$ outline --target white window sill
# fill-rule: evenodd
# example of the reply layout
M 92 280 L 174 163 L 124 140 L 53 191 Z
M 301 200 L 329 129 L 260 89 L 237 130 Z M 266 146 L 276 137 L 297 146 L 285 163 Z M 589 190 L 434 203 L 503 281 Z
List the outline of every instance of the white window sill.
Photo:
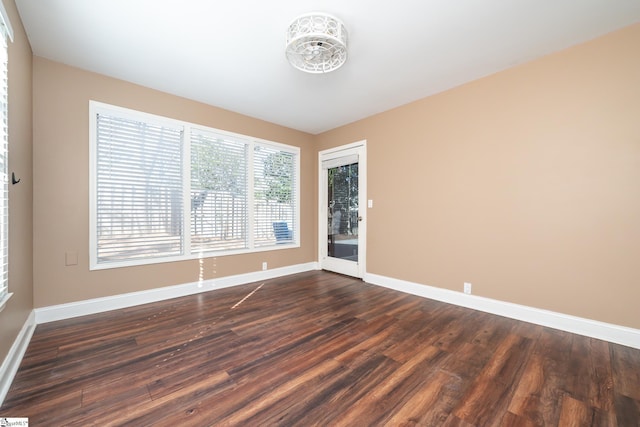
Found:
M 0 300 L 0 313 L 5 307 L 7 302 L 11 297 L 14 294 L 12 293 L 6 293 Z

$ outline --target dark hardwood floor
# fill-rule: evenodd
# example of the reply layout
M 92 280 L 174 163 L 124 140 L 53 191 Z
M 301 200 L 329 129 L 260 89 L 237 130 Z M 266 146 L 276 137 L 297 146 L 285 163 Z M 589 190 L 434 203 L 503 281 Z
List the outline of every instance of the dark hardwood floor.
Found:
M 29 417 L 31 426 L 108 426 L 321 425 L 354 426 L 386 425 L 459 426 L 615 426 L 634 427 L 640 425 L 640 350 L 609 343 L 404 294 L 331 273 L 310 272 L 257 283 L 38 326 L 2 408 L 0 416 Z

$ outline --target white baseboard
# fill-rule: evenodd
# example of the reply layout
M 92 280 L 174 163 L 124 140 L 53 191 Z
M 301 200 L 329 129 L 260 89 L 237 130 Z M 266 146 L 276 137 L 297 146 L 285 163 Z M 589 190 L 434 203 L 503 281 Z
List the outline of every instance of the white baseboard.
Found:
M 2 405 L 20 365 L 36 326 L 34 310 L 32 311 L 24 324 L 0 367 L 0 405 Z
M 40 324 L 123 308 L 184 296 L 245 284 L 318 269 L 317 261 L 304 264 L 301 264 L 279 268 L 236 275 L 153 289 L 63 304 L 39 308 L 35 308 L 35 318 L 36 324 Z
M 0 406 L 4 400 L 26 350 L 36 325 L 44 323 L 123 308 L 255 282 L 266 280 L 288 275 L 319 269 L 317 261 L 308 263 L 273 269 L 148 290 L 40 308 L 33 310 L 13 344 L 7 356 L 0 367 Z M 640 349 L 640 330 L 606 323 L 564 314 L 462 293 L 378 275 L 367 273 L 363 279 L 368 283 L 431 299 L 548 327 Z
M 573 333 L 635 348 L 640 350 L 640 330 L 550 311 L 463 293 L 383 276 L 367 273 L 364 278 L 366 282 L 407 293 L 435 300 L 502 316 Z

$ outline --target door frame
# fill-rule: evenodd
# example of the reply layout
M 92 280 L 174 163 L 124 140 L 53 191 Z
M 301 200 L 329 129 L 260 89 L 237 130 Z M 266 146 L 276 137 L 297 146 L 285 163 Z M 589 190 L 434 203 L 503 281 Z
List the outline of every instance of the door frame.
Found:
M 367 159 L 366 140 L 360 141 L 324 150 L 318 152 L 318 264 L 320 269 L 325 269 L 327 257 L 328 215 L 326 201 L 327 195 L 327 191 L 322 163 L 325 160 L 342 157 L 343 155 L 358 154 L 358 214 L 363 220 L 359 221 L 358 230 L 358 259 L 355 270 L 348 273 L 339 271 L 344 274 L 348 274 L 362 279 L 366 273 L 367 211 Z M 351 261 L 340 260 L 346 263 Z

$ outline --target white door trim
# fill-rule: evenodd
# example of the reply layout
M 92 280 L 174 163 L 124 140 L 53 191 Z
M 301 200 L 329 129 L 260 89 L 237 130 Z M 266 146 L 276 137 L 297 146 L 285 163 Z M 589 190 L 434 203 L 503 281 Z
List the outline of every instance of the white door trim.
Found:
M 367 213 L 367 169 L 366 140 L 360 141 L 325 150 L 320 151 L 318 157 L 318 219 L 318 264 L 322 270 L 326 265 L 327 253 L 327 207 L 325 201 L 326 197 L 326 193 L 323 164 L 323 160 L 326 160 L 356 153 L 358 154 L 359 203 L 359 215 L 363 219 L 359 222 L 358 229 L 358 257 L 357 268 L 352 275 L 359 278 L 363 278 L 366 273 L 366 247 Z M 350 263 L 348 260 L 343 262 Z

